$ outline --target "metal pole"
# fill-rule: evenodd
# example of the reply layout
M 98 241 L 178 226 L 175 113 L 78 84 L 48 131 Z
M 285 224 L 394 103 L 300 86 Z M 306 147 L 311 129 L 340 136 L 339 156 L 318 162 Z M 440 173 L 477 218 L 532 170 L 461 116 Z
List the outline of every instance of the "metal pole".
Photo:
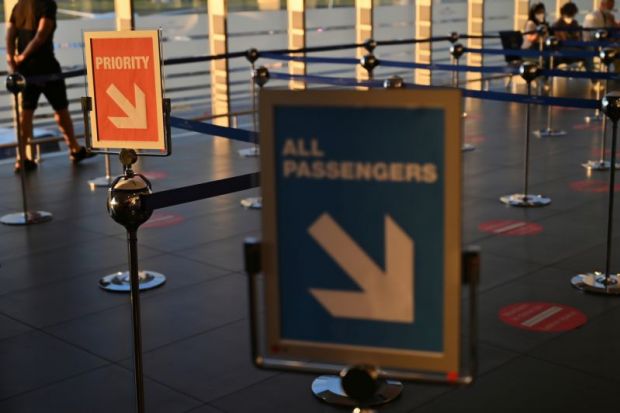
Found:
M 606 136 L 607 116 L 603 116 L 602 122 L 601 141 L 601 147 L 600 162 L 603 166 L 605 162 L 606 142 Z M 607 72 L 607 66 L 603 65 L 601 69 L 602 74 Z M 605 90 L 607 90 L 608 85 L 608 81 L 609 80 L 605 79 Z M 610 168 L 615 168 L 615 163 L 610 163 Z M 597 95 L 597 100 L 601 101 L 600 100 Z M 599 89 L 597 86 L 597 92 Z
M 605 278 L 605 287 L 609 286 L 610 282 L 610 269 L 611 257 L 612 237 L 613 215 L 615 184 L 615 167 L 611 166 L 610 170 L 609 193 L 608 222 L 607 231 Z M 612 123 L 612 144 L 611 165 L 615 165 L 616 157 L 617 131 L 618 121 L 614 120 Z
M 19 107 L 18 94 L 14 92 L 14 105 L 16 124 L 16 131 L 18 143 L 18 151 L 20 159 L 19 161 L 20 167 L 20 175 L 22 198 L 22 203 L 24 218 L 24 222 L 27 224 L 29 220 L 26 185 L 26 156 L 24 144 L 25 137 L 22 136 L 21 120 Z
M 551 135 L 553 130 L 552 125 L 552 106 L 550 105 L 548 106 L 547 123 L 547 132 Z M 549 88 L 548 96 L 552 96 L 553 84 L 553 77 L 549 76 L 548 80 Z M 554 65 L 554 59 L 552 54 L 549 61 L 550 63 L 550 68 L 553 69 Z
M 129 263 L 131 290 L 132 323 L 133 331 L 134 361 L 134 373 L 136 388 L 137 409 L 138 413 L 145 413 L 144 387 L 142 349 L 141 321 L 140 308 L 140 284 L 138 264 L 137 239 L 137 230 L 133 229 L 127 231 L 129 254 Z
M 529 99 L 526 108 L 526 124 L 525 147 L 524 172 L 524 192 L 523 190 L 524 199 L 527 203 L 528 194 L 529 166 L 529 156 L 530 134 L 530 104 Z M 527 81 L 527 90 L 528 98 L 531 98 L 531 81 Z

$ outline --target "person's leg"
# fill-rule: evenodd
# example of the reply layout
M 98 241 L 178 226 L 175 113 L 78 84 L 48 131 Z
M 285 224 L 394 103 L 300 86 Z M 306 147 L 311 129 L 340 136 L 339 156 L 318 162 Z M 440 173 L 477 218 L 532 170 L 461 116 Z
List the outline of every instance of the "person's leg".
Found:
M 16 156 L 16 160 L 19 161 L 21 153 L 25 154 L 25 158 L 28 159 L 27 142 L 32 141 L 33 131 L 33 122 L 34 110 L 22 108 L 20 114 L 20 118 L 21 136 L 18 140 L 18 148 Z
M 73 124 L 70 113 L 67 108 L 56 110 L 54 115 L 56 122 L 71 153 L 79 152 L 80 146 L 77 142 L 75 137 Z

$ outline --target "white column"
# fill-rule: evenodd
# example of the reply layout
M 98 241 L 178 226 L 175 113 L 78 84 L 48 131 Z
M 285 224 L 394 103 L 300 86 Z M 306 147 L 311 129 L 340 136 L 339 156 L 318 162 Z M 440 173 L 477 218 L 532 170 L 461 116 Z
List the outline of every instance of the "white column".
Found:
M 306 47 L 306 0 L 287 0 L 288 30 L 288 45 L 289 49 L 301 49 Z M 289 74 L 294 75 L 306 76 L 306 66 L 304 62 L 299 62 L 289 61 Z M 292 80 L 289 83 L 289 89 L 305 89 L 305 82 Z M 305 56 L 304 53 L 297 54 L 297 56 Z
M 468 8 L 467 33 L 473 35 L 484 35 L 484 0 L 468 0 Z M 467 64 L 470 66 L 483 66 L 483 55 L 475 53 L 467 53 Z M 467 47 L 472 48 L 483 48 L 484 44 L 483 39 L 469 38 L 467 41 Z M 467 72 L 467 79 L 470 80 L 481 78 L 481 73 Z M 483 82 L 480 82 L 480 89 L 483 85 Z
M 222 126 L 230 126 L 230 120 L 229 116 L 223 116 L 230 113 L 230 104 L 228 63 L 228 59 L 215 59 L 211 61 L 211 97 L 212 115 L 217 117 L 213 118 L 213 123 Z M 227 23 L 227 0 L 208 0 L 208 22 L 210 55 L 218 55 L 228 53 Z
M 373 25 L 373 0 L 355 0 L 356 14 L 356 43 L 362 43 L 367 40 L 373 38 L 374 34 Z M 368 72 L 364 68 L 357 64 L 356 71 L 357 79 L 361 81 L 368 80 Z M 356 57 L 359 59 L 368 53 L 365 48 L 358 48 L 356 52 Z
M 415 38 L 423 39 L 432 37 L 432 0 L 415 0 Z M 432 42 L 422 42 L 415 45 L 415 62 L 422 63 L 430 64 L 432 61 Z M 432 79 L 431 71 L 426 69 L 415 69 L 415 83 L 427 85 L 431 84 Z

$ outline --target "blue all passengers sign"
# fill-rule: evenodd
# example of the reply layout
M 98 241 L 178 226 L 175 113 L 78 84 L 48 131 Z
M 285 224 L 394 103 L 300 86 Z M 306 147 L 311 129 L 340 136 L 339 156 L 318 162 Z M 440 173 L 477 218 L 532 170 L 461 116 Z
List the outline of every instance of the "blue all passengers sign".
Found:
M 310 91 L 298 92 L 266 90 L 261 96 L 261 151 L 262 155 L 267 321 L 268 348 L 274 357 L 346 364 L 364 362 L 381 366 L 445 372 L 458 370 L 458 351 L 460 292 L 460 97 L 457 91 L 433 91 L 388 90 L 368 91 Z

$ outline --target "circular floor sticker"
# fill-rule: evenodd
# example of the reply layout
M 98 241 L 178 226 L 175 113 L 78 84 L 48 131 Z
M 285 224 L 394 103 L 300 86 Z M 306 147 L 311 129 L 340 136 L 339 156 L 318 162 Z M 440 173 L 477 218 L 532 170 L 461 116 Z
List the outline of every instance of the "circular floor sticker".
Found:
M 580 180 L 571 182 L 570 186 L 573 191 L 582 192 L 600 193 L 604 193 L 609 191 L 609 182 L 604 180 L 590 179 Z M 616 192 L 620 190 L 620 183 L 614 184 L 614 191 Z
M 182 216 L 176 214 L 163 212 L 155 212 L 151 217 L 146 223 L 142 225 L 142 228 L 161 228 L 168 227 L 179 224 L 185 220 Z
M 573 125 L 573 129 L 578 130 L 600 131 L 602 131 L 602 125 L 598 122 L 594 123 L 581 123 Z
M 532 331 L 543 332 L 561 332 L 575 329 L 583 325 L 587 322 L 587 316 L 580 311 L 574 308 L 560 304 L 540 302 L 523 302 L 512 304 L 502 308 L 499 313 L 499 317 L 502 322 L 514 327 Z
M 539 224 L 531 222 L 516 220 L 492 220 L 481 223 L 478 227 L 480 231 L 497 235 L 506 236 L 526 236 L 538 234 L 543 231 L 543 227 Z
M 464 142 L 467 143 L 476 145 L 477 144 L 483 143 L 486 139 L 483 135 L 469 135 L 465 137 Z
M 163 171 L 150 171 L 148 172 L 141 172 L 147 179 L 152 180 L 161 180 L 166 178 L 167 177 L 167 173 Z

